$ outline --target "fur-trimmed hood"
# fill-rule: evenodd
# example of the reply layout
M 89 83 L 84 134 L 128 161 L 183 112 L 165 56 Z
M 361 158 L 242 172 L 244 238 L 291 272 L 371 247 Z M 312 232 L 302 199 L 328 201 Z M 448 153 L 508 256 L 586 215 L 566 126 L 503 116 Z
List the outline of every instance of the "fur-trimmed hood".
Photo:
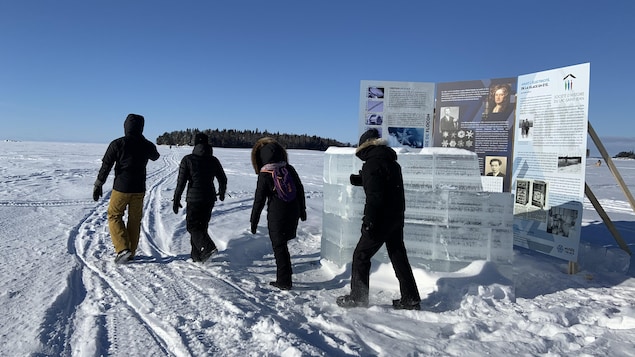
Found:
M 385 159 L 396 160 L 397 158 L 396 152 L 390 147 L 388 146 L 388 142 L 384 139 L 379 138 L 375 139 L 368 140 L 356 149 L 356 156 L 363 161 L 366 161 L 371 158 L 380 158 Z
M 256 174 L 259 174 L 261 169 L 265 164 L 277 162 L 288 162 L 288 156 L 286 151 L 273 137 L 263 137 L 256 142 L 252 149 L 251 156 L 252 165 Z
M 356 153 L 357 153 L 366 148 L 370 146 L 375 146 L 382 145 L 387 146 L 388 144 L 387 140 L 381 138 L 377 138 L 375 139 L 367 140 L 361 145 L 356 149 Z

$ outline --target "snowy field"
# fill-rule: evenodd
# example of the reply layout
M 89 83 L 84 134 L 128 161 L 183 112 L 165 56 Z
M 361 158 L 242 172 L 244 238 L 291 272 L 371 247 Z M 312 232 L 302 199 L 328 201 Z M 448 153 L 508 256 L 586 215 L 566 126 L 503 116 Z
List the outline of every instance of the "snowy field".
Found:
M 320 259 L 323 152 L 290 150 L 290 160 L 302 177 L 307 196 L 308 221 L 299 223 L 298 238 L 290 242 L 294 274 L 294 290 L 278 292 L 267 284 L 275 278 L 275 265 L 263 217 L 257 235 L 249 233 L 249 219 L 256 180 L 247 149 L 214 149 L 228 175 L 228 198 L 215 206 L 209 231 L 221 252 L 203 265 L 189 262 L 189 236 L 185 229 L 184 210 L 175 215 L 171 209 L 179 162 L 192 148 L 159 147 L 162 158 L 149 164 L 142 233 L 137 261 L 116 267 L 105 215 L 112 186 L 112 173 L 104 187 L 104 198 L 93 203 L 92 188 L 107 144 L 0 142 L 0 352 L 0 356 L 445 356 L 635 356 L 635 278 L 626 275 L 630 257 L 619 249 L 590 203 L 585 201 L 579 274 L 568 275 L 566 262 L 521 249 L 514 250 L 514 286 L 502 286 L 489 263 L 475 262 L 459 273 L 438 273 L 416 269 L 415 274 L 423 301 L 421 311 L 393 311 L 390 301 L 400 296 L 391 265 L 372 266 L 370 308 L 342 309 L 335 304 L 335 297 L 349 292 L 350 264 L 342 268 Z M 625 197 L 605 165 L 597 168 L 590 158 L 586 180 L 631 247 L 635 251 L 635 217 Z M 631 191 L 635 191 L 635 161 L 615 160 Z

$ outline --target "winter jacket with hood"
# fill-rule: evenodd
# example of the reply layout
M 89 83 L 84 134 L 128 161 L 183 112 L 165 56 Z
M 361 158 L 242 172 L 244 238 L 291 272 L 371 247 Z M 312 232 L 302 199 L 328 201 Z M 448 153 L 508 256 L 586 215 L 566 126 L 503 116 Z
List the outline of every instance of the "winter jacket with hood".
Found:
M 226 191 L 227 179 L 226 175 L 220 162 L 213 154 L 213 149 L 208 143 L 200 143 L 195 145 L 192 154 L 187 155 L 181 160 L 176 188 L 174 196 L 174 202 L 179 202 L 187 183 L 186 202 L 216 202 L 216 191 L 213 178 L 217 179 L 219 186 L 219 196 L 224 197 Z
M 397 156 L 394 150 L 387 146 L 386 140 L 378 139 L 373 139 L 365 142 L 356 149 L 356 156 L 364 162 L 361 172 L 363 186 L 366 198 L 363 221 L 367 225 L 371 224 L 379 230 L 388 229 L 397 225 L 403 226 L 405 207 L 405 198 L 401 168 L 397 161 Z
M 288 164 L 286 150 L 272 138 L 261 138 L 253 148 L 251 157 L 253 166 L 258 178 L 250 222 L 257 225 L 262 211 L 267 203 L 267 218 L 271 241 L 287 241 L 295 237 L 299 218 L 306 219 L 306 211 L 304 191 L 303 185 L 297 172 L 292 165 Z M 296 198 L 290 202 L 285 202 L 278 198 L 274 190 L 275 188 L 272 173 L 260 171 L 265 164 L 276 163 L 285 162 L 289 171 L 293 176 L 296 188 Z
M 146 186 L 146 167 L 149 160 L 157 160 L 160 156 L 155 145 L 143 136 L 144 120 L 143 116 L 135 114 L 129 114 L 124 123 L 124 136 L 114 140 L 110 143 L 102 160 L 102 165 L 99 171 L 96 183 L 101 186 L 105 183 L 114 164 L 115 174 L 113 189 L 123 193 L 141 193 L 145 192 Z

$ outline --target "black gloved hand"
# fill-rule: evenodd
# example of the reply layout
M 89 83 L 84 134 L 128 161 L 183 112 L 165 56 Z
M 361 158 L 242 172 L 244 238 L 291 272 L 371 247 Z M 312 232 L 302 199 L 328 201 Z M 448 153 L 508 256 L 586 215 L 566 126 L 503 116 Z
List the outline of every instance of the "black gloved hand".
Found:
M 223 190 L 222 189 L 219 193 L 219 197 L 220 201 L 224 201 L 225 197 L 225 191 Z
M 302 210 L 300 213 L 300 217 L 301 221 L 306 221 L 307 217 L 306 210 Z
M 93 199 L 94 201 L 98 201 L 101 196 L 102 198 L 103 193 L 103 189 L 102 187 L 104 183 L 98 179 L 97 178 L 94 184 L 93 195 Z
M 93 191 L 93 199 L 94 201 L 98 201 L 101 196 L 102 198 L 103 193 L 102 186 L 100 185 L 95 185 Z
M 251 222 L 251 232 L 252 234 L 256 234 L 257 230 L 257 228 L 258 222 Z
M 350 183 L 354 186 L 361 186 L 363 185 L 362 178 L 361 174 L 351 174 L 350 177 Z
M 173 201 L 173 211 L 176 215 L 178 212 L 180 207 L 181 208 L 182 208 L 182 204 L 181 206 L 180 201 L 175 201 L 177 200 Z

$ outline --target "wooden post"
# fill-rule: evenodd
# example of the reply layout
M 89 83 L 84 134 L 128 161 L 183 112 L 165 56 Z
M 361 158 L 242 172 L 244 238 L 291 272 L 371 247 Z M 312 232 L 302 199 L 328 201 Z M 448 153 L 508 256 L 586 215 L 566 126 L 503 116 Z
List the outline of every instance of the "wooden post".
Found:
M 578 266 L 577 262 L 569 261 L 568 266 L 568 274 L 571 275 L 577 274 L 578 270 Z
M 625 242 L 621 237 L 618 231 L 611 220 L 602 207 L 596 197 L 591 190 L 589 186 L 585 182 L 585 193 L 593 205 L 595 209 L 600 216 L 603 220 L 609 230 L 620 247 L 622 249 L 632 256 L 632 254 L 628 246 Z

